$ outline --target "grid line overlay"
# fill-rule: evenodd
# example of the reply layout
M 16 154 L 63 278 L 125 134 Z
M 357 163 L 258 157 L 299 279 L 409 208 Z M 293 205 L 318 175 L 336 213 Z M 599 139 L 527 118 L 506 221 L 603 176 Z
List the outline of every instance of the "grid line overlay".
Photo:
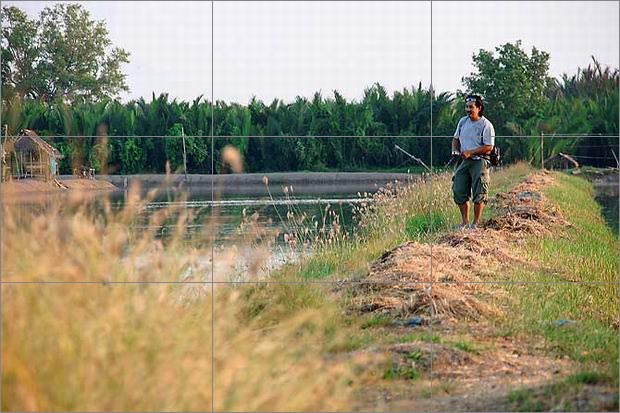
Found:
M 1 285 L 62 285 L 66 284 L 85 285 L 189 285 L 195 284 L 234 285 L 266 285 L 270 284 L 289 285 L 303 284 L 306 285 L 328 285 L 332 284 L 337 286 L 346 285 L 426 285 L 431 283 L 430 278 L 429 281 L 412 281 L 390 282 L 342 280 L 338 281 L 270 281 L 261 280 L 251 281 L 168 281 L 55 281 L 3 281 Z M 614 285 L 619 284 L 618 281 L 518 281 L 499 281 L 465 281 L 461 282 L 453 281 L 433 281 L 432 284 L 449 285 L 566 285 Z
M 433 73 L 433 33 L 432 29 L 433 25 L 433 0 L 430 3 L 430 89 L 430 175 L 429 215 L 430 231 L 430 289 L 429 306 L 430 320 L 429 324 L 430 332 L 430 336 L 433 337 L 433 328 L 435 315 L 433 309 L 433 236 L 434 232 L 433 221 L 433 136 L 433 100 L 434 96 Z M 430 410 L 433 411 L 433 370 L 434 348 L 434 340 L 430 339 Z
M 215 341 L 215 336 L 214 295 L 214 275 L 215 259 L 214 254 L 215 232 L 215 204 L 212 201 L 211 205 L 211 264 L 211 352 L 211 411 L 214 412 L 214 389 L 215 377 L 214 358 L 215 349 L 214 345 Z M 215 173 L 214 166 L 214 104 L 214 1 L 211 0 L 211 174 L 213 177 Z M 211 179 L 211 201 L 214 200 L 214 179 Z
M 211 412 L 215 412 L 214 393 L 215 374 L 214 359 L 214 338 L 215 334 L 214 323 L 215 316 L 214 309 L 214 294 L 216 285 L 300 284 L 333 285 L 354 285 L 358 284 L 371 285 L 406 285 L 410 284 L 421 285 L 430 285 L 431 304 L 433 297 L 433 285 L 467 285 L 471 284 L 490 285 L 618 285 L 618 315 L 620 320 L 620 280 L 618 276 L 620 272 L 620 262 L 616 281 L 602 282 L 574 281 L 475 281 L 467 282 L 433 281 L 433 247 L 434 243 L 433 210 L 433 139 L 442 138 L 453 138 L 448 135 L 433 135 L 433 99 L 434 95 L 433 78 L 433 0 L 430 0 L 431 38 L 430 48 L 431 60 L 430 136 L 400 136 L 396 135 L 374 136 L 259 136 L 265 138 L 306 138 L 367 137 L 380 139 L 385 138 L 430 138 L 430 152 L 431 164 L 429 211 L 430 227 L 430 276 L 429 281 L 379 282 L 350 281 L 346 280 L 326 281 L 271 281 L 265 280 L 249 281 L 216 281 L 214 276 L 215 258 L 215 222 L 213 218 L 217 207 L 214 203 L 215 195 L 214 179 L 211 180 L 211 258 L 211 281 L 55 281 L 5 281 L 0 270 L 0 287 L 6 285 L 31 285 L 35 284 L 48 285 L 73 284 L 78 285 L 120 285 L 129 284 L 154 285 L 171 284 L 185 285 L 192 284 L 209 285 L 211 290 L 211 326 L 212 330 L 211 339 L 211 393 Z M 214 0 L 211 0 L 211 71 L 211 134 L 207 136 L 197 136 L 211 139 L 211 175 L 215 177 L 215 162 L 214 155 L 215 139 L 221 139 L 252 136 L 214 135 Z M 433 339 L 430 343 L 430 412 L 436 412 L 433 408 Z M 431 337 L 433 334 L 433 320 L 435 316 L 432 303 L 429 308 L 431 321 L 429 326 Z M 565 138 L 577 136 L 597 136 L 585 134 L 557 134 L 557 138 Z M 538 136 L 526 135 L 496 136 L 514 138 L 538 138 Z M 126 137 L 162 138 L 166 136 L 128 136 Z M 2 294 L 0 294 L 0 320 L 2 316 Z M 2 399 L 2 383 L 0 379 L 0 406 Z M 617 135 L 598 135 L 602 138 L 615 137 Z M 0 344 L 2 340 L 2 323 L 0 323 Z M 111 139 L 118 138 L 123 138 L 127 136 L 107 136 Z M 0 378 L 2 375 L 2 361 L 0 357 Z M 620 329 L 618 335 L 618 347 L 620 351 Z M 2 238 L 2 229 L 0 224 L 0 242 Z M 617 141 L 620 147 L 620 135 Z M 620 207 L 620 196 L 617 201 Z M 0 256 L 0 269 L 2 264 Z M 620 368 L 620 357 L 618 361 Z
M 617 282 L 618 298 L 618 317 L 616 321 L 620 325 L 620 228 L 619 224 L 617 239 L 618 239 L 618 262 L 617 275 L 616 273 L 618 284 Z M 619 325 L 618 332 L 618 369 L 620 372 L 620 327 Z M 618 183 L 620 186 L 620 164 L 618 167 Z M 620 192 L 618 198 L 618 208 L 620 211 Z M 620 125 L 620 106 L 619 108 L 618 115 L 619 123 Z M 618 395 L 620 399 L 620 382 L 617 391 L 618 389 Z M 620 135 L 619 133 L 618 142 L 619 147 L 620 145 Z M 620 94 L 620 82 L 618 86 L 619 96 Z M 620 402 L 618 408 L 618 412 L 620 413 Z

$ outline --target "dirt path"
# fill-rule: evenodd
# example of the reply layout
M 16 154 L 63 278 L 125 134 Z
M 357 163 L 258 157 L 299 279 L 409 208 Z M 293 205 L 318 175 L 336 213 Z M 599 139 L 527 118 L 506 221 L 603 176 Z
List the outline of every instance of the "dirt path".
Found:
M 112 190 L 117 189 L 113 184 L 105 180 L 98 179 L 96 180 L 71 178 L 47 182 L 34 179 L 24 179 L 11 181 L 2 183 L 2 195 L 18 195 L 36 193 L 48 193 L 61 192 L 67 190 Z
M 440 237 L 432 248 L 433 269 L 431 290 L 429 262 L 432 250 L 428 244 L 408 242 L 386 253 L 373 264 L 366 278 L 359 284 L 347 290 L 353 311 L 360 313 L 388 314 L 396 319 L 414 319 L 418 325 L 411 327 L 385 326 L 379 335 L 402 337 L 402 343 L 381 345 L 371 351 L 392 361 L 392 371 L 403 378 L 420 371 L 422 375 L 414 380 L 383 380 L 379 386 L 365 387 L 359 394 L 356 409 L 361 411 L 513 411 L 518 405 L 519 389 L 529 389 L 531 401 L 528 409 L 546 408 L 551 386 L 576 372 L 580 365 L 566 357 L 558 359 L 549 353 L 542 338 L 503 336 L 496 321 L 510 316 L 505 305 L 506 291 L 501 284 L 480 283 L 507 280 L 501 276 L 514 266 L 541 268 L 539 263 L 526 260 L 519 255 L 519 247 L 527 237 L 549 235 L 554 227 L 570 225 L 543 197 L 541 187 L 554 183 L 550 174 L 535 174 L 508 193 L 498 195 L 493 202 L 498 214 L 477 230 L 451 232 Z M 606 411 L 613 409 L 617 388 L 585 385 L 580 392 L 563 401 L 578 410 Z M 431 360 L 432 364 L 432 404 L 431 399 Z
M 515 406 L 510 397 L 511 392 L 520 389 L 539 389 L 544 394 L 547 387 L 577 371 L 579 365 L 566 358 L 555 358 L 545 353 L 544 342 L 534 343 L 530 340 L 502 337 L 492 325 L 479 322 L 468 323 L 467 329 L 455 322 L 446 322 L 433 328 L 433 334 L 441 338 L 441 343 L 432 343 L 415 340 L 406 343 L 383 346 L 374 350 L 379 354 L 387 355 L 398 369 L 412 366 L 423 371 L 422 377 L 416 381 L 396 380 L 372 389 L 366 389 L 358 395 L 358 404 L 354 407 L 359 411 L 407 411 L 418 412 L 439 411 L 443 412 L 464 411 L 515 411 Z M 593 401 L 582 395 L 587 410 L 603 411 L 612 406 L 615 389 L 591 386 L 601 397 Z M 462 342 L 464 335 L 474 350 L 462 350 L 453 344 Z M 408 358 L 409 354 L 422 354 L 415 364 Z M 433 361 L 432 370 L 432 401 L 431 392 L 430 361 L 431 357 Z M 402 330 L 403 335 L 412 331 Z

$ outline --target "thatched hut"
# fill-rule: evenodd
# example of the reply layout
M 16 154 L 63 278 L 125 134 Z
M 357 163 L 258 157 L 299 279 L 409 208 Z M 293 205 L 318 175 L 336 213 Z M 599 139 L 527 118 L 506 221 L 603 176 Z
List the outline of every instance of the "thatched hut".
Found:
M 45 181 L 51 181 L 55 179 L 58 174 L 59 161 L 64 157 L 57 149 L 42 139 L 33 131 L 24 128 L 16 138 L 6 143 L 6 153 L 5 160 L 13 178 L 33 178 Z
M 576 169 L 580 167 L 579 163 L 575 159 L 569 155 L 561 153 L 559 153 L 544 161 L 545 168 L 555 170 L 559 170 Z

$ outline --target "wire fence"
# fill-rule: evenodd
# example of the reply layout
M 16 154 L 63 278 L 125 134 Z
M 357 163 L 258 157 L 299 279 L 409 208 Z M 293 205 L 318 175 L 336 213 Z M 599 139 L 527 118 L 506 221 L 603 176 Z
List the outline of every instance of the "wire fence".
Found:
M 194 174 L 223 174 L 232 172 L 229 161 L 223 159 L 223 147 L 228 144 L 238 144 L 233 140 L 246 139 L 245 150 L 242 154 L 246 173 L 257 172 L 261 173 L 302 171 L 315 172 L 367 172 L 371 171 L 411 169 L 419 173 L 445 169 L 450 165 L 452 135 L 297 135 L 293 134 L 273 135 L 202 135 L 183 134 L 179 136 L 157 135 L 53 135 L 41 136 L 43 140 L 59 148 L 63 146 L 65 159 L 58 162 L 56 174 L 72 174 L 81 178 L 91 178 L 96 174 L 105 175 L 161 174 L 168 171 L 167 162 L 175 173 Z M 555 157 L 560 157 L 559 162 L 571 162 L 598 167 L 619 167 L 618 155 L 620 151 L 620 134 L 586 133 L 495 135 L 495 143 L 501 150 L 505 164 L 523 161 L 540 167 L 553 166 Z M 21 178 L 32 176 L 28 159 L 9 160 L 19 167 L 14 177 Z M 312 155 L 316 158 L 313 165 L 301 160 L 312 149 L 313 140 L 324 146 Z M 149 139 L 183 141 L 183 145 L 157 143 L 155 147 L 145 141 Z M 135 151 L 142 152 L 137 156 L 125 148 L 127 139 L 138 140 Z M 193 147 L 186 149 L 185 140 L 193 139 Z M 346 148 L 347 140 L 353 141 L 354 149 Z M 16 166 L 11 166 L 3 169 L 3 179 L 10 169 Z M 130 156 L 141 158 L 138 166 Z M 247 142 L 255 146 L 251 154 Z M 101 150 L 103 142 L 107 142 L 107 149 Z M 294 145 L 285 144 L 286 140 L 292 141 Z M 2 143 L 7 143 L 7 137 L 3 137 Z M 329 140 L 338 140 L 335 144 Z
M 42 135 L 41 138 L 52 139 L 89 139 L 112 138 L 119 139 L 142 138 L 194 138 L 215 139 L 266 138 L 270 139 L 293 138 L 373 138 L 381 139 L 398 138 L 414 138 L 418 139 L 453 138 L 453 135 L 348 135 L 301 135 L 293 134 L 271 135 L 206 135 L 202 134 L 198 135 L 189 134 L 172 136 L 168 135 L 123 135 L 101 134 L 99 135 Z M 602 134 L 580 133 L 575 133 L 571 134 L 546 134 L 542 137 L 546 140 L 557 138 L 616 138 L 620 139 L 620 134 Z M 521 139 L 530 138 L 540 138 L 542 135 L 495 135 L 495 138 L 517 138 Z M 5 140 L 5 134 L 1 137 Z

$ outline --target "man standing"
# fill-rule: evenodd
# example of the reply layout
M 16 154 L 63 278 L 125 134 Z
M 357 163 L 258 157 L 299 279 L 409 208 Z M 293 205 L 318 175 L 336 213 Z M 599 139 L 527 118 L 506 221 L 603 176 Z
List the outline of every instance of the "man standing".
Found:
M 459 207 L 462 219 L 460 229 L 470 228 L 474 229 L 479 225 L 484 206 L 487 201 L 487 197 L 490 178 L 490 164 L 488 160 L 483 158 L 494 149 L 495 132 L 492 123 L 483 116 L 484 110 L 484 104 L 481 97 L 477 95 L 468 95 L 465 99 L 465 110 L 467 115 L 459 120 L 452 143 L 452 155 L 459 155 L 462 159 L 454 174 L 452 188 L 454 201 Z M 474 222 L 469 226 L 469 199 L 473 200 L 474 208 Z

